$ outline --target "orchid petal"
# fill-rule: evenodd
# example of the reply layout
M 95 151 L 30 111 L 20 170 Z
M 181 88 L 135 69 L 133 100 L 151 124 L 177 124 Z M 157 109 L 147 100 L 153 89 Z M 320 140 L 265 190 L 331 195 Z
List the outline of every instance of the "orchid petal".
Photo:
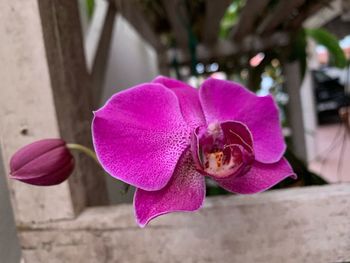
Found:
M 279 162 L 272 164 L 266 164 L 255 161 L 249 171 L 243 175 L 238 176 L 225 179 L 216 180 L 220 186 L 231 192 L 242 194 L 251 194 L 261 192 L 270 188 L 286 178 L 292 176 L 290 177 L 297 178 L 293 171 L 291 167 L 284 157 Z
M 177 163 L 182 153 L 190 144 L 190 130 L 182 116 L 178 100 L 174 93 L 162 85 L 154 83 L 140 85 L 114 95 L 102 108 L 95 112 L 92 127 L 94 144 L 98 159 L 106 171 L 112 176 L 138 188 L 152 191 L 161 189 L 168 183 L 175 169 Z
M 208 79 L 203 83 L 199 93 L 201 104 L 208 123 L 219 121 L 239 121 L 243 123 L 247 126 L 253 137 L 254 151 L 256 160 L 263 163 L 275 163 L 281 159 L 286 148 L 280 125 L 278 109 L 272 97 L 271 96 L 259 97 L 238 84 L 227 81 L 212 79 Z
M 175 93 L 178 98 L 183 116 L 185 120 L 189 125 L 189 126 L 194 127 L 205 124 L 205 119 L 202 108 L 200 103 L 198 94 L 198 90 L 180 81 L 161 76 L 160 76 L 151 81 L 154 83 L 158 83 L 163 85 L 171 90 Z
M 198 173 L 195 169 L 192 159 L 191 153 L 188 149 L 180 159 L 172 178 L 164 188 L 158 191 L 146 191 L 139 189 L 136 190 L 134 201 L 135 212 L 138 224 L 143 227 L 152 219 L 164 214 L 177 211 L 193 211 L 197 210 L 202 206 L 205 196 L 205 183 L 204 176 Z

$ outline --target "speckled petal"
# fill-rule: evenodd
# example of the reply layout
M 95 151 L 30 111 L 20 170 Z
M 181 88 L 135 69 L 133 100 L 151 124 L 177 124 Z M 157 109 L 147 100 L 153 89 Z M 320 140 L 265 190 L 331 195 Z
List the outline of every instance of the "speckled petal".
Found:
M 154 83 L 140 85 L 114 95 L 102 108 L 95 112 L 92 126 L 94 146 L 99 160 L 106 171 L 114 177 L 141 189 L 152 191 L 161 189 L 168 183 L 175 169 L 177 163 L 182 153 L 190 145 L 190 130 L 181 113 L 178 100 L 174 93 L 162 85 Z
M 208 79 L 203 84 L 199 93 L 201 103 L 206 119 L 208 123 L 218 121 L 228 121 L 230 120 L 239 121 L 247 125 L 253 136 L 254 151 L 256 160 L 263 163 L 275 163 L 281 159 L 286 148 L 279 120 L 278 108 L 271 96 L 259 97 L 241 86 L 233 82 L 213 79 Z
M 178 98 L 180 103 L 180 107 L 184 118 L 188 124 L 192 127 L 194 127 L 205 124 L 205 118 L 199 101 L 198 90 L 190 86 L 185 83 L 176 80 L 161 76 L 160 76 L 153 80 L 154 83 L 158 83 L 163 85 L 171 90 L 175 93 Z
M 181 158 L 176 168 L 174 175 L 165 188 L 158 191 L 145 191 L 138 188 L 135 194 L 134 201 L 135 212 L 137 221 L 140 226 L 144 227 L 150 220 L 163 214 L 178 211 L 193 211 L 197 210 L 202 206 L 205 196 L 205 184 L 204 177 L 195 170 L 190 151 L 188 149 Z
M 283 158 L 279 162 L 272 164 L 265 164 L 257 162 L 253 163 L 252 167 L 246 174 L 235 177 L 229 178 L 225 180 L 216 180 L 222 187 L 231 192 L 242 194 L 251 194 L 261 192 L 266 190 L 272 187 L 281 181 L 290 176 L 296 178 L 296 176 L 293 171 L 288 162 Z

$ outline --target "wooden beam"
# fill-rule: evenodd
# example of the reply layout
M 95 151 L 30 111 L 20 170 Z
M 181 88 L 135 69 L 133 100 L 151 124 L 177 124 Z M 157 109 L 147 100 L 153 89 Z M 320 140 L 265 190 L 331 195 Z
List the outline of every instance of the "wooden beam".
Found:
M 203 31 L 203 40 L 204 44 L 209 45 L 211 45 L 215 43 L 218 39 L 220 28 L 220 24 L 223 17 L 227 9 L 232 2 L 232 0 L 219 0 L 215 1 L 211 0 L 206 0 L 206 10 L 204 26 Z
M 262 263 L 323 262 L 350 262 L 350 239 L 349 235 L 350 223 L 350 184 L 345 184 L 314 187 L 303 187 L 281 190 L 276 190 L 249 196 L 222 196 L 207 198 L 204 207 L 196 213 L 174 213 L 162 216 L 156 219 L 143 229 L 136 226 L 132 205 L 125 205 L 89 208 L 75 220 L 55 222 L 28 227 L 24 225 L 20 235 L 22 241 L 22 252 L 27 262 L 45 263 L 50 262 L 143 262 L 258 262 Z
M 226 40 L 219 40 L 213 45 L 209 47 L 203 44 L 199 44 L 197 47 L 197 58 L 198 62 L 209 62 L 216 59 L 222 59 L 242 53 L 251 52 L 259 52 L 277 46 L 286 46 L 289 42 L 289 35 L 284 32 L 277 32 L 272 35 L 268 37 L 262 37 L 254 35 L 249 36 L 245 37 L 242 41 L 238 43 L 234 43 L 230 41 Z M 190 59 L 189 55 L 181 50 L 177 50 L 177 59 L 179 64 L 186 64 L 190 63 Z M 170 65 L 173 57 L 173 52 L 170 50 L 168 53 L 168 62 Z
M 342 10 L 341 20 L 345 22 L 350 22 L 350 0 L 342 0 L 341 4 Z
M 180 0 L 162 0 L 162 4 L 163 4 L 175 37 L 177 46 L 188 50 L 189 33 L 187 28 L 186 27 L 188 26 L 189 20 L 186 8 L 184 4 L 184 1 Z
M 231 35 L 233 40 L 236 41 L 242 40 L 245 36 L 250 35 L 254 30 L 254 26 L 256 22 L 259 15 L 263 13 L 270 0 L 262 0 L 258 1 L 254 0 L 247 0 L 247 1 L 243 9 L 238 21 L 237 26 L 232 29 Z
M 291 1 L 285 0 L 280 0 L 276 5 L 274 9 L 267 15 L 265 19 L 263 19 L 261 23 L 256 32 L 260 35 L 272 32 L 275 29 L 292 15 L 293 10 L 294 10 L 301 6 L 305 1 L 306 0 L 295 0 Z
M 142 38 L 147 42 L 157 51 L 163 51 L 165 48 L 161 41 L 160 37 L 156 33 L 152 27 L 148 19 L 145 15 L 140 7 L 138 2 L 134 0 L 114 0 L 117 9 L 122 15 L 135 29 Z
M 310 2 L 309 5 L 302 9 L 300 15 L 295 18 L 295 20 L 291 21 L 291 27 L 295 28 L 300 27 L 303 23 L 306 28 L 317 28 L 321 27 L 334 19 L 342 14 L 343 9 L 342 8 L 342 0 L 335 0 L 337 1 L 328 2 L 320 1 Z
M 107 65 L 110 51 L 111 38 L 113 33 L 114 26 L 116 14 L 115 6 L 110 3 L 107 11 L 98 43 L 97 49 L 95 55 L 91 72 L 92 82 L 92 89 L 93 87 L 92 93 L 94 106 L 98 108 L 100 101 L 104 85 L 105 75 Z

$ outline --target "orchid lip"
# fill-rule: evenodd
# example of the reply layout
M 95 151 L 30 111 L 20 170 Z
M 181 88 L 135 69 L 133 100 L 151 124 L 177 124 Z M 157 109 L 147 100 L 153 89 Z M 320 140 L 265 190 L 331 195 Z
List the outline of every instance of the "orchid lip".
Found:
M 210 123 L 206 126 L 199 126 L 194 131 L 192 141 L 195 145 L 192 146 L 192 152 L 197 169 L 200 173 L 217 179 L 221 179 L 229 177 L 242 175 L 249 171 L 251 164 L 254 159 L 254 154 L 251 136 L 248 129 L 238 122 L 232 122 L 214 122 Z

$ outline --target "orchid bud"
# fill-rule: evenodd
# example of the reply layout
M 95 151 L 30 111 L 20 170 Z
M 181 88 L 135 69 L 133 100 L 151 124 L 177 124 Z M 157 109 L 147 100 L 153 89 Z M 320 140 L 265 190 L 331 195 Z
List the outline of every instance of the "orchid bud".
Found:
M 43 186 L 47 186 L 59 184 L 67 179 L 74 169 L 74 159 L 66 145 L 65 141 L 58 139 L 44 139 L 25 146 L 17 151 L 12 157 L 10 161 L 10 178 L 18 180 L 28 184 Z

